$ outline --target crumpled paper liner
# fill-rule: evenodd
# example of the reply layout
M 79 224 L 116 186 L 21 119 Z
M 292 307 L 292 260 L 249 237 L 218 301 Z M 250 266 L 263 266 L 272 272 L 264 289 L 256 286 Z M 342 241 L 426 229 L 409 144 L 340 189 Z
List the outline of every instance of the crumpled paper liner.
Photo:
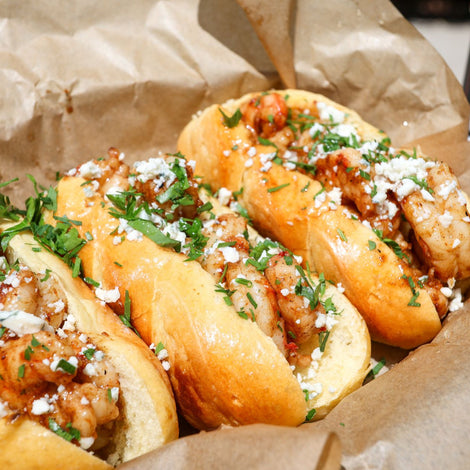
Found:
M 465 189 L 470 193 L 470 145 L 467 141 L 469 106 L 460 85 L 439 55 L 387 0 L 272 1 L 266 0 L 139 0 L 77 1 L 72 4 L 55 0 L 11 0 L 0 3 L 0 181 L 22 176 L 6 190 L 18 205 L 33 191 L 23 174 L 30 173 L 43 185 L 54 184 L 56 174 L 105 153 L 111 145 L 126 153 L 128 162 L 152 156 L 158 151 L 174 151 L 177 135 L 193 114 L 209 105 L 253 91 L 285 86 L 303 88 L 318 92 L 358 111 L 367 120 L 389 133 L 395 145 L 418 144 L 429 155 L 450 162 Z M 122 468 L 195 468 L 199 467 L 252 468 L 296 468 L 339 468 L 339 444 L 343 449 L 342 465 L 346 470 L 364 468 L 388 469 L 467 468 L 470 457 L 468 404 L 469 368 L 465 363 L 470 350 L 468 337 L 469 307 L 450 316 L 437 340 L 407 355 L 402 351 L 374 346 L 377 360 L 385 353 L 396 366 L 342 401 L 325 420 L 293 429 L 262 426 L 228 429 L 182 438 L 148 456 L 127 464 Z
M 120 466 L 121 470 L 158 470 L 209 469 L 242 470 L 260 468 L 270 469 L 277 468 L 305 468 L 319 470 L 339 470 L 341 460 L 341 446 L 336 435 L 319 431 L 308 431 L 304 428 L 290 428 L 258 424 L 237 428 L 225 428 L 208 433 L 204 432 L 171 443 L 147 455 Z

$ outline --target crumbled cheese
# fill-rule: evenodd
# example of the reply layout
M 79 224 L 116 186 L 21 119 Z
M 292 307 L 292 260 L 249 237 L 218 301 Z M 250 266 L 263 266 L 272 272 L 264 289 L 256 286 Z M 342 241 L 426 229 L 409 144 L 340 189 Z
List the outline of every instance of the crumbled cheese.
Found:
M 163 369 L 166 371 L 168 371 L 170 368 L 170 363 L 167 361 L 163 361 L 162 364 Z
M 75 331 L 76 327 L 76 319 L 73 315 L 69 313 L 67 316 L 65 321 L 62 327 L 62 330 Z
M 284 288 L 282 289 L 281 289 L 280 293 L 285 297 L 289 295 L 289 289 L 285 288 Z
M 137 180 L 143 183 L 145 183 L 150 180 L 154 180 L 154 183 L 159 187 L 166 183 L 170 186 L 176 178 L 176 175 L 171 171 L 170 167 L 164 158 L 159 157 L 157 158 L 153 158 L 143 161 L 136 162 L 134 167 L 137 174 Z
M 450 298 L 452 295 L 453 290 L 448 287 L 442 287 L 440 290 L 440 291 L 445 297 Z
M 104 352 L 99 350 L 96 350 L 94 354 L 93 359 L 99 362 L 99 361 L 103 360 L 104 356 Z M 92 344 L 91 346 L 93 347 Z
M 452 246 L 452 248 L 456 248 L 459 244 L 460 246 L 461 241 L 460 239 L 456 238 L 453 243 Z
M 43 330 L 53 332 L 54 330 L 45 320 L 33 315 L 20 310 L 15 310 L 13 311 L 0 311 L 0 321 L 3 326 L 13 331 L 16 335 L 20 337 L 27 334 L 34 334 Z
M 437 217 L 439 222 L 444 228 L 448 228 L 451 224 L 453 220 L 453 216 L 446 210 L 444 213 Z
M 228 205 L 229 202 L 232 197 L 232 192 L 226 188 L 225 187 L 221 187 L 218 192 L 217 197 L 218 201 L 223 205 Z
M 90 377 L 97 376 L 98 374 L 95 367 L 92 363 L 89 363 L 84 367 L 83 372 L 85 375 Z
M 120 234 L 124 232 L 126 232 L 128 241 L 141 241 L 143 238 L 143 234 L 137 230 L 134 229 L 130 226 L 129 225 L 127 220 L 122 218 L 118 218 L 119 222 L 118 233 Z
M 253 162 L 254 163 L 252 158 L 250 158 L 246 160 L 244 166 L 247 168 L 249 168 L 253 166 Z
M 20 280 L 18 276 L 17 277 L 17 272 L 13 272 L 10 274 L 8 274 L 3 282 L 3 284 L 8 285 L 14 288 L 18 288 L 20 284 Z
M 257 151 L 255 147 L 250 147 L 248 151 L 247 150 L 247 155 L 250 157 L 254 157 L 257 153 Z
M 447 200 L 451 192 L 455 190 L 457 187 L 457 182 L 454 180 L 447 180 L 436 189 L 436 193 L 440 196 L 445 200 Z
M 365 141 L 358 150 L 361 154 L 369 154 L 369 152 L 374 152 L 376 151 L 378 146 L 378 142 L 374 140 L 370 141 Z
M 179 222 L 177 221 L 167 225 L 162 231 L 165 235 L 169 236 L 172 239 L 178 241 L 183 245 L 185 244 L 186 240 L 186 234 L 179 229 Z
M 327 314 L 322 313 L 318 313 L 317 318 L 315 322 L 315 327 L 319 329 L 324 328 L 325 326 L 328 331 L 332 329 L 335 324 L 339 322 L 338 321 L 334 314 L 327 313 Z
M 105 199 L 109 200 L 108 196 L 117 196 L 123 192 L 124 190 L 124 189 L 118 186 L 113 186 L 107 190 L 105 197 Z
M 316 347 L 311 354 L 311 356 L 312 360 L 317 361 L 319 361 L 321 358 L 323 354 L 323 353 L 319 347 Z
M 428 191 L 424 189 L 421 189 L 421 194 L 424 200 L 431 202 L 435 201 L 435 200 L 431 193 Z
M 111 399 L 116 402 L 119 398 L 119 388 L 117 387 L 112 387 L 110 390 Z
M 58 313 L 64 310 L 65 306 L 64 302 L 63 301 L 59 299 L 58 301 L 48 304 L 47 307 L 53 309 L 54 311 L 54 313 Z
M 101 178 L 103 171 L 97 164 L 92 161 L 89 161 L 80 166 L 79 171 L 79 176 L 83 178 L 93 179 L 94 178 Z
M 239 259 L 239 254 L 236 248 L 234 247 L 226 247 L 228 246 L 224 247 L 218 248 L 222 253 L 226 262 L 230 262 L 235 263 L 240 260 Z
M 324 121 L 329 121 L 331 120 L 336 123 L 342 123 L 345 117 L 345 113 L 323 102 L 317 102 L 317 108 L 319 112 L 320 119 Z
M 462 289 L 458 288 L 453 291 L 453 296 L 448 308 L 449 312 L 453 312 L 463 307 L 463 300 L 461 290 Z
M 54 409 L 53 405 L 49 404 L 47 398 L 45 397 L 41 397 L 41 398 L 34 400 L 32 406 L 31 412 L 35 415 L 40 415 L 45 414 L 50 412 Z
M 118 301 L 120 297 L 120 292 L 118 287 L 116 286 L 114 289 L 106 290 L 100 287 L 96 288 L 95 293 L 96 297 L 101 300 L 107 303 L 113 303 Z
M 340 124 L 334 128 L 334 133 L 340 135 L 341 137 L 348 138 L 355 137 L 356 141 L 357 141 L 361 140 L 357 134 L 356 130 L 352 125 L 348 124 Z
M 91 437 L 81 437 L 79 443 L 80 441 L 80 447 L 85 450 L 89 449 L 93 444 L 95 442 L 95 438 Z

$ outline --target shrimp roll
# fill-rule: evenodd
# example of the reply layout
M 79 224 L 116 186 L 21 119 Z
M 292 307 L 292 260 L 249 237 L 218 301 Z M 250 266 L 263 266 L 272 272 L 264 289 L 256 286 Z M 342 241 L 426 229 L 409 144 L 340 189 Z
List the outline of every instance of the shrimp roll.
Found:
M 383 132 L 363 121 L 357 113 L 320 95 L 300 90 L 285 90 L 250 94 L 222 105 L 214 105 L 201 112 L 188 124 L 179 137 L 177 149 L 196 162 L 196 171 L 213 190 L 234 194 L 227 199 L 243 210 L 261 234 L 275 238 L 335 283 L 341 283 L 347 296 L 364 317 L 374 340 L 407 349 L 416 347 L 431 340 L 441 328 L 441 318 L 462 305 L 461 282 L 470 276 L 470 223 L 468 198 L 462 190 L 455 176 L 446 164 L 426 158 L 417 150 L 396 150 Z
M 198 429 L 212 429 L 224 424 L 235 425 L 262 423 L 294 426 L 308 420 L 321 418 L 345 396 L 360 386 L 368 370 L 370 359 L 370 337 L 363 318 L 336 286 L 321 273 L 314 272 L 301 259 L 279 243 L 259 236 L 242 216 L 226 208 L 200 188 L 193 175 L 193 162 L 187 161 L 181 154 L 159 155 L 129 167 L 116 149 L 110 149 L 107 159 L 99 159 L 85 163 L 67 173 L 58 184 L 56 221 L 66 217 L 77 222 L 76 228 L 81 237 L 88 240 L 80 252 L 84 275 L 99 283 L 98 289 L 119 292 L 119 298 L 109 303 L 118 315 L 123 315 L 127 293 L 132 306 L 129 318 L 131 324 L 148 344 L 163 345 L 165 349 L 165 363 L 180 410 L 188 422 Z
M 2 245 L 0 262 L 0 438 L 2 445 L 0 467 L 17 469 L 48 468 L 105 469 L 143 454 L 178 437 L 178 424 L 175 403 L 168 379 L 160 362 L 152 351 L 78 278 L 73 278 L 69 267 L 60 259 L 52 254 L 27 231 L 25 222 L 8 223 L 4 220 L 0 226 Z M 64 232 L 60 235 L 65 244 L 74 242 L 73 232 L 68 238 Z M 52 238 L 52 231 L 48 230 L 49 242 Z

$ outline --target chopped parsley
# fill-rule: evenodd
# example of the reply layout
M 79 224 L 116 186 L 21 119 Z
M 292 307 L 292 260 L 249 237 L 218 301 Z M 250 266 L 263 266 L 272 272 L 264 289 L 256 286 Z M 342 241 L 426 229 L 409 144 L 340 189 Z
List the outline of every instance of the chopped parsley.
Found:
M 49 418 L 48 421 L 49 429 L 67 441 L 70 442 L 73 440 L 79 441 L 81 436 L 79 430 L 73 427 L 71 423 L 66 424 L 66 430 L 60 427 L 57 423 L 53 418 Z
M 232 116 L 229 116 L 225 114 L 223 110 L 219 107 L 219 112 L 222 113 L 224 126 L 229 128 L 233 128 L 237 126 L 242 117 L 241 109 L 237 109 Z
M 290 183 L 286 183 L 275 187 L 269 188 L 266 190 L 270 193 L 278 191 L 281 189 L 290 185 Z

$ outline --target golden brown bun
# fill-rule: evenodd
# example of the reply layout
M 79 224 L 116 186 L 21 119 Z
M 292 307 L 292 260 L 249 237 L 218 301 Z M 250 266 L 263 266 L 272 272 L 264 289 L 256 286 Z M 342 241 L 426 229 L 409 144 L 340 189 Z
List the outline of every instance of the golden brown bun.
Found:
M 113 465 L 129 460 L 152 450 L 178 437 L 178 426 L 176 408 L 169 381 L 159 361 L 146 345 L 119 320 L 110 309 L 99 302 L 89 288 L 78 278 L 72 278 L 70 270 L 63 262 L 43 248 L 38 252 L 31 251 L 33 247 L 38 247 L 31 234 L 26 232 L 15 236 L 10 242 L 6 254 L 11 261 L 17 259 L 36 273 L 43 272 L 48 269 L 65 293 L 69 312 L 75 317 L 77 330 L 87 335 L 93 343 L 103 350 L 118 372 L 123 402 L 123 421 L 119 423 L 113 441 L 116 447 L 106 459 Z M 9 463 L 14 462 L 14 468 L 63 468 L 66 461 L 68 468 L 109 468 L 109 464 L 68 442 L 42 426 L 27 419 L 21 419 L 12 423 L 3 418 L 0 422 L 0 435 L 3 443 L 6 435 L 10 444 L 0 453 L 0 468 L 13 468 Z
M 85 274 L 101 282 L 106 290 L 119 285 L 122 297 L 127 289 L 132 303 L 132 322 L 147 343 L 163 343 L 169 354 L 170 368 L 168 372 L 182 413 L 193 426 L 202 429 L 214 428 L 222 424 L 234 425 L 256 423 L 297 425 L 304 421 L 308 406 L 316 406 L 316 402 L 306 403 L 302 390 L 289 365 L 272 340 L 263 334 L 256 324 L 237 315 L 234 308 L 225 304 L 222 295 L 216 293 L 213 278 L 196 262 L 185 262 L 185 256 L 157 245 L 145 237 L 140 241 L 125 240 L 117 245 L 113 243 L 114 236 L 110 234 L 118 224 L 117 220 L 109 215 L 99 196 L 86 199 L 82 189 L 83 179 L 64 177 L 58 184 L 58 213 L 83 222 L 78 228 L 82 233 L 89 231 L 94 238 L 80 252 Z M 357 313 L 348 303 L 348 314 L 336 326 L 340 335 L 348 335 L 351 328 L 353 341 L 346 343 L 331 341 L 331 349 L 339 348 L 341 357 L 348 356 L 352 359 L 345 362 L 350 369 L 343 369 L 344 377 L 331 397 L 325 392 L 324 402 L 318 401 L 321 410 L 326 410 L 345 394 L 360 385 L 367 370 L 370 356 L 370 342 L 367 329 Z M 339 359 L 334 357 L 341 371 Z M 320 374 L 315 380 L 324 380 Z
M 113 468 L 109 464 L 77 446 L 69 443 L 62 438 L 37 423 L 24 418 L 9 423 L 4 417 L 0 422 L 0 437 L 2 444 L 2 450 L 0 458 L 1 468 L 22 470 L 63 469 L 66 464 L 66 469 L 77 470 L 85 469 L 96 470 L 109 470 Z
M 256 228 L 263 234 L 273 237 L 302 257 L 329 279 L 342 284 L 348 297 L 366 319 L 372 339 L 403 348 L 412 348 L 431 340 L 441 328 L 439 317 L 428 293 L 418 287 L 420 307 L 408 306 L 413 293 L 399 266 L 398 260 L 391 249 L 377 238 L 375 234 L 356 220 L 352 220 L 344 214 L 340 207 L 334 211 L 322 211 L 315 207 L 314 197 L 322 188 L 320 184 L 307 176 L 295 171 L 290 171 L 279 165 L 275 165 L 267 172 L 261 171 L 259 159 L 247 168 L 244 162 L 248 160 L 247 148 L 254 146 L 258 154 L 276 150 L 265 145 L 251 145 L 250 132 L 242 122 L 232 128 L 224 126 L 219 107 L 228 115 L 232 115 L 242 104 L 250 100 L 256 94 L 249 94 L 238 100 L 232 100 L 221 106 L 212 106 L 206 109 L 186 126 L 178 141 L 178 150 L 190 160 L 196 160 L 196 173 L 215 189 L 225 187 L 234 192 L 244 188 L 238 199 L 246 209 Z M 289 96 L 288 106 L 302 108 L 307 102 L 322 101 L 346 113 L 345 123 L 353 123 L 358 129 L 358 135 L 364 139 L 383 138 L 384 134 L 366 123 L 354 112 L 331 101 L 320 95 L 298 90 L 286 90 L 282 93 Z M 368 240 L 374 241 L 379 249 L 372 251 L 368 249 Z M 285 185 L 280 191 L 268 192 L 267 189 Z M 339 235 L 338 228 L 344 232 L 347 242 L 343 241 Z M 238 150 L 226 153 L 238 142 Z M 228 176 L 230 168 L 234 168 L 232 176 Z

